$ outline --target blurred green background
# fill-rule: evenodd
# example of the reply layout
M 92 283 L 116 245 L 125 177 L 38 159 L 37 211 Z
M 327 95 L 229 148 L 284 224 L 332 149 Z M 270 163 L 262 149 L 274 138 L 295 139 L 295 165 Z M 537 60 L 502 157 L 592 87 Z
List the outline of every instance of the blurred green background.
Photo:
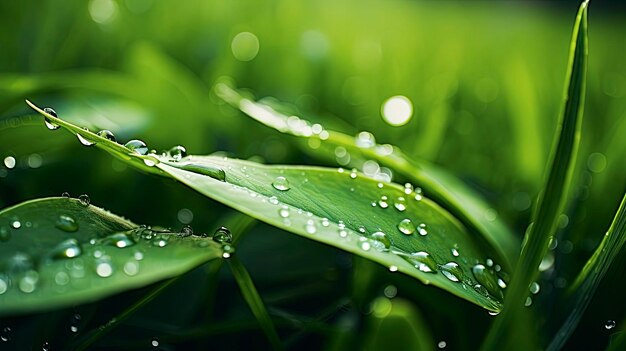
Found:
M 241 1 L 71 0 L 0 2 L 0 160 L 0 204 L 2 208 L 35 197 L 89 194 L 94 204 L 141 223 L 178 227 L 188 223 L 203 231 L 213 231 L 231 211 L 171 181 L 135 172 L 102 152 L 83 147 L 66 132 L 47 130 L 24 104 L 26 97 L 39 105 L 53 107 L 60 117 L 93 129 L 111 129 L 121 143 L 138 137 L 158 151 L 183 144 L 191 155 L 223 151 L 232 156 L 274 163 L 337 165 L 316 159 L 294 147 L 291 141 L 224 104 L 211 90 L 216 82 L 227 77 L 259 98 L 272 96 L 296 109 L 305 118 L 351 135 L 366 130 L 375 134 L 378 142 L 397 145 L 409 155 L 440 164 L 483 193 L 498 214 L 521 237 L 529 216 L 531 203 L 540 188 L 561 102 L 570 36 L 578 2 L 526 2 L 316 1 Z M 406 323 L 392 330 L 412 330 L 420 312 L 435 343 L 445 339 L 449 349 L 475 349 L 491 319 L 486 312 L 408 278 L 387 274 L 382 268 L 324 246 L 260 224 L 241 242 L 238 253 L 250 270 L 274 317 L 281 321 L 281 335 L 292 348 L 371 348 L 391 342 L 410 346 L 413 341 L 401 341 L 377 321 L 376 308 L 389 285 L 398 290 L 393 309 Z M 539 302 L 551 307 L 559 292 L 584 264 L 608 226 L 626 186 L 626 14 L 622 5 L 590 4 L 590 54 L 583 134 L 574 185 L 562 227 L 569 234 L 553 252 L 557 263 L 546 272 L 546 283 Z M 180 290 L 167 292 L 159 303 L 162 308 L 142 314 L 108 338 L 116 346 L 149 347 L 150 336 L 168 334 L 181 336 L 160 344 L 163 349 L 211 344 L 228 348 L 268 347 L 226 270 L 215 285 L 208 284 L 204 267 L 182 280 L 179 285 L 198 294 L 184 310 L 169 301 L 182 299 Z M 596 347 L 606 345 L 611 333 L 603 328 L 607 319 L 622 320 L 626 307 L 608 304 L 626 291 L 621 258 L 605 281 L 613 281 L 611 290 L 601 287 L 580 328 L 589 331 L 585 338 L 576 335 L 572 342 Z M 387 98 L 404 95 L 412 105 L 412 118 L 403 126 L 391 126 L 382 118 L 381 109 Z M 132 300 L 118 297 L 85 308 L 95 317 L 84 328 L 106 319 L 105 306 L 122 306 Z M 66 311 L 22 320 L 23 330 L 32 331 L 65 316 Z M 213 326 L 228 322 L 232 328 L 190 338 L 181 332 L 199 324 Z M 550 324 L 549 312 L 542 322 Z

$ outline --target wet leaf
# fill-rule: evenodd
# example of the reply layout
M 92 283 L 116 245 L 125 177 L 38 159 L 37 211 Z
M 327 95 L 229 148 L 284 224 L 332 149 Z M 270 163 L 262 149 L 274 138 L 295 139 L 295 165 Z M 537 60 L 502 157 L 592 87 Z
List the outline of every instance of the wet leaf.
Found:
M 397 184 L 380 182 L 353 171 L 329 168 L 298 166 L 267 166 L 252 162 L 215 156 L 188 156 L 176 161 L 158 154 L 141 155 L 120 145 L 83 130 L 82 137 L 96 142 L 99 147 L 142 169 L 174 178 L 208 197 L 281 229 L 348 251 L 384 265 L 392 271 L 403 272 L 428 284 L 432 284 L 490 310 L 499 311 L 502 292 L 496 283 L 495 265 L 486 263 L 495 255 L 495 251 L 469 233 L 461 223 L 434 202 Z M 34 107 L 54 122 L 73 132 L 81 132 L 80 128 L 53 117 Z M 488 266 L 484 275 L 478 278 L 471 271 L 476 263 Z M 486 289 L 495 286 L 491 291 Z
M 84 206 L 84 201 L 62 197 L 32 200 L 0 211 L 0 315 L 15 314 L 54 309 L 96 300 L 123 291 L 148 285 L 163 279 L 181 274 L 209 260 L 221 257 L 223 253 L 222 247 L 208 238 L 192 237 L 183 237 L 176 233 L 160 232 L 142 227 L 93 205 Z

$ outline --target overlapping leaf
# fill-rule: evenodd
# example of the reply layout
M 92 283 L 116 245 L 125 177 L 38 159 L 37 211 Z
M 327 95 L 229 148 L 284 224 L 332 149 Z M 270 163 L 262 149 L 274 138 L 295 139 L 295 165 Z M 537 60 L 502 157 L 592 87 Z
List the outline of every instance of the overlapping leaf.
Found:
M 359 255 L 386 266 L 392 271 L 399 271 L 444 289 L 460 297 L 493 311 L 499 311 L 502 281 L 498 282 L 496 271 L 500 267 L 492 260 L 496 252 L 469 234 L 463 225 L 437 204 L 408 188 L 390 183 L 384 183 L 347 170 L 304 166 L 267 166 L 252 162 L 215 156 L 188 156 L 178 160 L 167 155 L 151 154 L 141 155 L 125 147 L 48 114 L 31 104 L 39 112 L 51 121 L 82 137 L 114 155 L 144 170 L 174 178 L 201 193 L 260 220 L 282 229 Z

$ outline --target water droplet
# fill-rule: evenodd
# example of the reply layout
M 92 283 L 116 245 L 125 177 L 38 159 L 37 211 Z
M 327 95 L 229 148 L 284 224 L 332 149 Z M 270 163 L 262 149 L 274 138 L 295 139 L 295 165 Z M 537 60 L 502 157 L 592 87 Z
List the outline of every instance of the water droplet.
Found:
M 226 259 L 230 258 L 233 253 L 235 252 L 234 248 L 230 245 L 226 244 L 227 245 L 223 245 L 222 248 L 223 252 L 222 257 Z
M 71 197 L 69 193 L 70 192 L 64 192 L 60 195 L 64 198 L 68 198 L 69 199 Z
M 416 229 L 415 225 L 414 225 L 410 219 L 403 219 L 398 225 L 397 227 L 401 233 L 405 234 L 406 235 L 410 235 L 414 233 Z
M 74 258 L 79 256 L 82 254 L 82 250 L 76 239 L 70 238 L 72 239 L 67 239 L 63 241 L 56 246 L 51 250 L 50 256 L 54 259 L 61 259 Z
M 386 297 L 391 299 L 392 298 L 396 297 L 397 293 L 397 287 L 393 285 L 389 285 L 384 288 L 383 293 Z
M 477 282 L 481 284 L 491 295 L 498 298 L 502 298 L 503 296 L 502 292 L 499 287 L 496 276 L 488 269 L 484 265 L 480 264 L 477 264 L 472 267 L 472 272 Z
M 445 264 L 441 266 L 440 266 L 442 274 L 451 281 L 455 282 L 459 282 L 463 274 L 463 273 L 461 269 L 456 262 L 449 262 Z
M 11 226 L 15 229 L 19 229 L 22 225 L 20 221 L 18 220 L 14 220 L 11 222 Z
M 428 231 L 426 229 L 426 224 L 422 223 L 418 226 L 418 233 L 423 236 L 427 235 L 428 233 Z
M 215 231 L 212 238 L 215 241 L 222 244 L 227 243 L 231 243 L 233 239 L 232 235 L 229 229 L 223 226 L 222 226 Z
M 605 324 L 605 329 L 609 330 L 613 329 L 616 325 L 616 322 L 613 320 L 607 320 L 607 322 Z
M 0 275 L 0 295 L 4 294 L 8 289 L 9 285 L 9 282 L 7 277 Z
M 55 225 L 55 227 L 62 230 L 66 232 L 75 232 L 78 230 L 79 226 L 77 222 L 76 222 L 74 218 L 68 215 L 60 215 L 57 219 Z
M 27 270 L 19 280 L 18 285 L 21 292 L 27 293 L 31 293 L 35 291 L 39 280 L 39 275 L 37 271 L 31 270 Z
M 285 218 L 289 217 L 290 213 L 289 208 L 286 206 L 284 206 L 280 208 L 278 212 L 280 217 Z
M 486 260 L 486 264 L 488 267 L 492 267 L 494 263 L 492 259 L 488 258 Z
M 313 220 L 309 219 L 310 220 L 307 220 L 305 227 L 305 231 L 309 234 L 314 234 L 317 232 L 317 228 Z
M 526 307 L 528 307 L 532 305 L 532 299 L 530 296 L 526 298 L 524 305 Z
M 167 153 L 170 158 L 171 158 L 175 161 L 179 161 L 187 155 L 187 153 L 185 147 L 179 145 L 171 148 Z
M 343 238 L 346 238 L 348 234 L 346 230 L 342 228 L 341 227 L 338 231 L 339 236 Z
M 78 331 L 78 327 L 75 325 L 70 325 L 70 331 L 74 333 L 77 333 Z
M 352 179 L 356 179 L 357 177 L 357 173 L 356 169 L 352 169 L 351 173 L 350 174 L 350 178 Z
M 322 218 L 320 222 L 323 227 L 327 227 L 331 224 L 330 223 L 329 219 L 325 218 Z
M 225 181 L 226 177 L 225 171 L 222 169 L 213 165 L 196 163 L 192 162 L 182 162 L 178 161 L 180 162 L 168 163 L 168 165 L 181 169 L 192 172 L 204 175 L 211 177 L 220 181 Z
M 538 294 L 540 291 L 540 285 L 536 282 L 532 282 L 529 287 L 529 291 L 533 294 Z
M 284 177 L 283 176 L 279 176 L 272 182 L 272 186 L 277 190 L 282 191 L 286 191 L 290 189 L 290 185 L 288 180 Z
M 279 203 L 279 201 L 277 197 L 275 196 L 273 196 L 269 198 L 269 202 L 274 205 L 278 205 Z
M 414 266 L 419 270 L 426 273 L 431 273 L 437 271 L 437 265 L 435 261 L 427 252 L 422 251 L 420 252 L 415 252 L 410 255 L 411 260 L 417 261 L 417 264 Z
M 152 338 L 151 341 L 151 346 L 154 347 L 158 347 L 160 344 L 158 339 L 156 338 Z
M 139 273 L 139 263 L 135 260 L 129 260 L 124 264 L 123 269 L 124 273 L 129 276 L 133 276 Z
M 167 246 L 168 242 L 164 237 L 157 237 L 152 241 L 152 245 L 158 247 L 163 247 Z
M 184 237 L 190 236 L 194 234 L 193 228 L 189 225 L 185 225 L 181 230 L 180 235 Z
M 88 140 L 79 133 L 76 134 L 76 135 L 80 143 L 85 146 L 92 146 L 96 144 L 97 143 Z M 88 131 L 85 127 L 84 130 Z
M 356 146 L 360 147 L 361 148 L 370 148 L 375 146 L 375 140 L 374 135 L 368 132 L 365 131 L 358 133 L 355 139 Z
M 44 116 L 44 121 L 47 128 L 51 130 L 55 130 L 59 128 L 60 126 L 54 123 L 48 118 Z M 43 109 L 44 112 L 54 117 L 58 117 L 57 114 L 52 108 L 47 107 Z
M 0 340 L 3 342 L 7 342 L 11 340 L 11 336 L 12 330 L 11 328 L 7 326 L 8 327 L 4 327 L 2 331 L 2 334 L 0 334 Z
M 503 279 L 499 278 L 498 277 L 497 283 L 500 288 L 505 289 L 507 286 L 506 282 Z
M 364 226 L 360 225 L 358 228 L 358 230 L 359 232 L 364 234 L 365 232 L 366 234 L 366 230 Z
M 396 272 L 398 271 L 398 267 L 394 265 L 392 265 L 389 267 L 389 271 L 392 272 Z
M 388 203 L 387 200 L 388 200 L 387 196 L 381 196 L 380 200 L 378 202 L 379 206 L 384 209 L 388 207 Z
M 54 279 L 56 284 L 62 286 L 66 285 L 70 282 L 70 278 L 69 274 L 64 271 L 60 271 L 56 273 Z
M 1 227 L 0 230 L 0 242 L 6 242 L 11 238 L 11 234 L 9 230 L 7 228 L 3 227 Z
M 107 130 L 101 130 L 96 134 L 99 136 L 113 142 L 116 142 L 116 139 L 114 135 L 111 131 Z
M 114 246 L 120 248 L 124 248 L 132 246 L 137 243 L 129 236 L 128 232 L 119 232 L 110 235 L 102 239 L 102 243 Z
M 113 268 L 111 264 L 112 263 L 107 260 L 100 260 L 96 265 L 96 273 L 101 277 L 110 277 L 113 273 Z
M 454 257 L 458 257 L 460 254 L 458 250 L 459 249 L 453 248 L 452 247 L 451 252 Z
M 439 349 L 443 349 L 446 348 L 447 344 L 446 341 L 439 341 L 437 345 Z
M 360 246 L 361 249 L 365 251 L 369 251 L 371 247 L 371 245 L 369 241 L 361 241 L 359 246 Z
M 146 155 L 148 152 L 148 148 L 146 144 L 142 141 L 140 140 L 134 139 L 129 141 L 123 146 L 140 155 Z
M 394 202 L 394 206 L 399 212 L 405 211 L 406 207 L 406 201 L 404 197 L 398 197 L 396 200 L 395 204 Z
M 88 195 L 87 194 L 83 194 L 79 196 L 78 199 L 82 205 L 86 207 L 90 205 L 90 199 Z
M 50 351 L 50 346 L 49 342 L 44 342 L 42 345 L 42 351 Z
M 376 231 L 378 232 L 375 232 L 370 235 L 370 239 L 372 240 L 372 245 L 376 250 L 381 251 L 388 251 L 391 245 L 391 242 L 384 232 L 380 231 Z

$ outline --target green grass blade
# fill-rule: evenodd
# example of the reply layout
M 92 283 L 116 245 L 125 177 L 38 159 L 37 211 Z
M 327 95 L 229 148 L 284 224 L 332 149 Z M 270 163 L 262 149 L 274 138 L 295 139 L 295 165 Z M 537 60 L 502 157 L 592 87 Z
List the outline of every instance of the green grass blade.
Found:
M 487 244 L 469 233 L 460 222 L 431 200 L 393 183 L 382 183 L 358 173 L 330 168 L 298 166 L 267 166 L 252 162 L 213 156 L 188 156 L 177 162 L 168 157 L 155 154 L 140 155 L 112 141 L 97 136 L 65 121 L 54 118 L 53 122 L 96 142 L 97 146 L 144 170 L 176 179 L 206 196 L 271 225 L 302 236 L 361 256 L 388 267 L 392 271 L 398 271 L 440 288 L 489 310 L 499 311 L 501 292 L 493 266 L 482 270 L 478 278 L 473 275 L 473 267 L 477 264 L 487 265 L 487 258 L 496 257 L 496 251 Z
M 274 350 L 282 350 L 283 348 L 278 334 L 266 308 L 253 282 L 251 277 L 243 264 L 235 257 L 232 257 L 228 262 L 234 277 L 244 298 L 270 342 Z
M 579 142 L 583 111 L 586 77 L 587 55 L 587 0 L 581 4 L 576 18 L 570 50 L 570 57 L 566 77 L 564 102 L 552 152 L 550 166 L 546 181 L 536 203 L 531 222 L 524 239 L 521 255 L 506 296 L 506 304 L 502 314 L 497 318 L 483 346 L 487 350 L 493 350 L 511 347 L 521 347 L 510 336 L 516 328 L 521 315 L 529 313 L 523 304 L 529 294 L 528 287 L 538 275 L 538 266 L 548 249 L 548 245 L 555 233 L 559 216 L 563 210 L 569 188 Z
M 72 350 L 81 351 L 87 349 L 94 343 L 116 328 L 125 320 L 131 316 L 137 311 L 158 296 L 166 288 L 176 281 L 178 277 L 174 277 L 160 284 L 146 295 L 115 317 L 111 319 L 105 324 L 94 330 L 89 332 L 71 347 Z
M 335 159 L 334 149 L 341 146 L 351 155 L 359 155 L 364 159 L 375 160 L 402 175 L 418 186 L 424 188 L 429 196 L 449 211 L 471 230 L 482 237 L 498 250 L 497 258 L 505 267 L 510 268 L 515 261 L 519 251 L 519 242 L 505 224 L 498 218 L 487 218 L 485 211 L 491 207 L 479 195 L 460 180 L 439 167 L 427 161 L 410 158 L 397 147 L 389 145 L 372 145 L 368 147 L 360 147 L 355 141 L 354 137 L 338 132 L 324 129 L 312 133 L 311 123 L 299 118 L 298 123 L 293 122 L 293 116 L 287 116 L 277 111 L 270 106 L 247 98 L 224 83 L 218 83 L 215 87 L 215 91 L 222 99 L 257 121 L 278 131 L 318 143 L 324 147 L 324 153 Z M 312 151 L 308 143 L 301 143 L 303 151 Z M 313 156 L 319 156 L 320 152 L 314 151 Z
M 596 289 L 612 263 L 618 255 L 626 242 L 626 193 L 609 229 L 606 233 L 602 241 L 568 290 L 570 302 L 566 308 L 570 312 L 566 320 L 550 344 L 548 350 L 560 350 L 568 338 L 574 330 L 583 314 L 590 302 Z
M 47 198 L 28 201 L 0 212 L 0 315 L 14 315 L 60 308 L 97 300 L 116 293 L 148 285 L 164 279 L 179 275 L 209 260 L 221 257 L 223 253 L 221 245 L 207 238 L 193 237 L 183 237 L 174 233 L 161 233 L 140 227 L 93 205 L 84 206 L 78 199 L 60 198 Z

